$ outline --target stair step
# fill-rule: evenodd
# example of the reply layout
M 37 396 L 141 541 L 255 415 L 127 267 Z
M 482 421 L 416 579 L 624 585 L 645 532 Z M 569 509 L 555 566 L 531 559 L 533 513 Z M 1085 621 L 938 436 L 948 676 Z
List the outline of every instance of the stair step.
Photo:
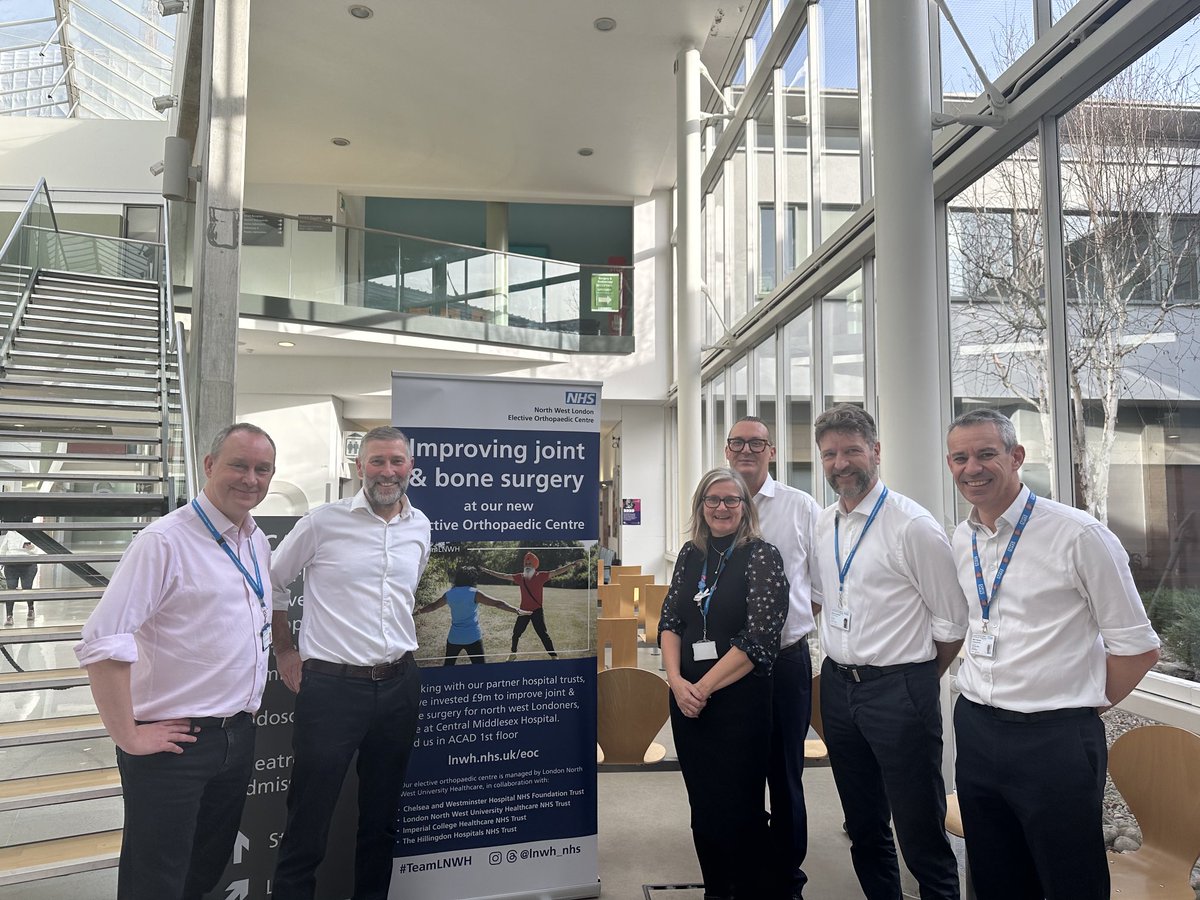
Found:
M 51 338 L 61 342 L 75 338 L 85 339 L 94 342 L 102 342 L 106 346 L 140 348 L 149 345 L 158 345 L 158 335 L 148 336 L 113 333 L 109 334 L 90 330 L 71 329 L 37 326 L 30 326 L 22 324 L 17 333 L 21 339 Z
M 48 431 L 28 429 L 18 429 L 8 430 L 0 429 L 0 441 L 58 441 L 88 443 L 104 442 L 109 443 L 160 445 L 161 441 L 159 437 L 142 436 L 127 434 L 95 434 L 84 432 L 58 431 Z M 10 453 L 5 455 L 11 459 L 15 456 Z M 155 459 L 161 459 L 161 456 L 156 456 Z
M 82 622 L 72 625 L 27 627 L 15 626 L 0 628 L 0 644 L 7 645 L 42 642 L 56 642 L 67 641 L 78 642 L 81 638 Z M 18 605 L 15 610 L 14 615 L 15 621 L 19 621 L 23 613 L 22 608 Z M 17 592 L 27 594 L 30 592 Z
M 0 885 L 17 884 L 54 877 L 79 873 L 116 866 L 120 852 L 122 831 L 116 830 L 29 843 L 0 848 Z
M 131 371 L 125 372 L 112 369 L 96 369 L 43 365 L 10 365 L 5 370 L 10 376 L 23 374 L 32 376 L 49 374 L 56 375 L 86 376 L 90 378 L 111 379 L 131 379 L 157 383 L 159 378 L 157 367 L 149 368 L 139 371 Z
M 149 484 L 163 481 L 163 476 L 132 473 L 86 472 L 88 471 L 69 472 L 25 473 L 0 471 L 0 481 L 70 482 L 97 482 Z
M 47 398 L 43 396 L 37 397 L 11 396 L 3 393 L 0 397 L 0 403 L 19 404 L 36 404 L 44 406 L 60 406 L 72 408 L 92 407 L 101 408 L 154 411 L 159 409 L 158 401 L 108 400 L 68 397 Z
M 78 553 L 53 554 L 41 553 L 33 556 L 23 555 L 0 556 L 0 564 L 21 564 L 31 562 L 35 562 L 39 564 L 64 563 L 79 563 L 118 562 L 121 556 L 122 552 L 82 552 Z
M 10 377 L 4 380 L 4 385 L 14 387 L 18 386 L 48 388 L 108 391 L 118 391 L 143 394 L 148 393 L 156 394 L 160 391 L 157 385 L 116 385 L 54 379 L 42 379 Z
M 81 668 L 64 668 L 21 672 L 8 672 L 0 673 L 0 692 L 10 692 L 68 687 L 86 685 L 88 681 L 86 671 Z
M 104 359 L 120 363 L 150 361 L 157 365 L 159 354 L 159 348 L 129 347 L 116 347 L 107 344 L 76 341 L 64 348 L 62 340 L 24 335 L 19 330 L 14 339 L 14 356 L 43 352 L 50 356 L 65 359 Z M 120 351 L 120 355 L 112 355 L 114 350 Z
M 44 413 L 17 411 L 0 411 L 0 423 L 21 422 L 44 422 L 67 423 L 75 422 L 84 423 L 92 427 L 102 427 L 119 426 L 152 428 L 161 426 L 161 420 L 128 417 L 108 416 L 99 421 L 94 415 L 78 415 L 67 412 Z M 80 432 L 79 436 L 81 440 L 94 436 Z M 93 437 L 99 438 L 100 434 Z
M 120 795 L 121 790 L 120 776 L 117 767 L 110 767 L 49 775 L 33 776 L 0 781 L 0 812 Z
M 107 733 L 98 714 L 34 719 L 11 722 L 0 723 L 0 748 L 48 743 L 69 740 L 90 739 L 104 737 Z
M 16 459 L 78 461 L 104 461 L 138 463 L 162 463 L 162 455 L 102 453 L 71 453 L 16 451 L 7 451 L 0 454 L 5 459 L 11 460 Z M 3 440 L 3 433 L 0 431 L 0 440 Z M 22 439 L 29 440 L 24 435 Z
M 165 513 L 166 495 L 158 493 L 91 493 L 43 492 L 0 492 L 0 517 L 18 517 L 23 515 L 84 516 L 108 516 L 161 515 Z
M 31 295 L 31 300 L 36 300 L 36 305 L 31 307 L 40 313 L 51 311 L 83 316 L 100 316 L 114 320 L 133 320 L 153 323 L 156 328 L 160 320 L 157 310 L 157 303 L 152 305 L 143 301 L 133 301 L 127 302 L 111 299 L 95 299 L 87 297 L 61 297 L 38 290 Z
M 86 293 L 99 292 L 106 292 L 118 295 L 127 295 L 156 297 L 158 293 L 158 286 L 156 282 L 140 279 L 133 279 L 114 276 L 75 273 L 64 271 L 42 270 L 38 276 L 38 285 L 56 286 L 56 288 Z
M 103 587 L 94 586 L 66 589 L 59 588 L 51 589 L 37 589 L 20 591 L 6 591 L 0 590 L 0 601 L 26 602 L 31 601 L 38 603 L 43 602 L 85 600 L 99 599 L 103 591 Z
M 128 520 L 120 521 L 115 520 L 98 522 L 39 522 L 17 521 L 0 521 L 0 531 L 23 530 L 51 532 L 135 531 L 140 530 L 150 523 L 143 521 Z
M 110 336 L 146 338 L 151 337 L 157 341 L 160 329 L 152 319 L 150 325 L 137 324 L 118 320 L 79 318 L 74 316 L 54 315 L 52 311 L 46 312 L 29 308 L 25 313 L 21 323 L 21 329 L 69 329 L 75 332 Z

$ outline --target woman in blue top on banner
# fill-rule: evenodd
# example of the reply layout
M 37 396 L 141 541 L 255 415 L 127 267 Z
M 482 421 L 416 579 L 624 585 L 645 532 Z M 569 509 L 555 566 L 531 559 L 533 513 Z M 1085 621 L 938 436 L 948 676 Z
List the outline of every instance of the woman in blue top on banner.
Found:
M 454 666 L 460 652 L 466 652 L 472 664 L 481 664 L 485 662 L 478 608 L 480 603 L 518 615 L 528 615 L 512 605 L 477 590 L 478 570 L 472 566 L 460 566 L 455 573 L 454 586 L 445 592 L 438 600 L 416 611 L 416 615 L 427 613 L 445 606 L 450 607 L 452 623 L 446 641 L 444 666 Z
M 714 900 L 762 900 L 771 897 L 765 858 L 769 844 L 764 798 L 771 733 L 771 674 L 788 605 L 789 585 L 778 550 L 761 538 L 756 510 L 742 477 L 730 468 L 716 468 L 702 478 L 692 499 L 691 539 L 680 551 L 660 621 L 659 641 L 670 690 L 671 724 L 691 809 L 691 826 L 707 898 Z

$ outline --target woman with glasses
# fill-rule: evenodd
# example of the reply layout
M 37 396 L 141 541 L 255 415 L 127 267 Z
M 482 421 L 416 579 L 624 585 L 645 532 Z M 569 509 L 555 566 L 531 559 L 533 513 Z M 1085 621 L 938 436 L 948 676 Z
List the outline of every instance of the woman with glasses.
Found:
M 778 550 L 761 538 L 756 511 L 743 478 L 730 468 L 715 468 L 703 476 L 692 499 L 691 538 L 680 551 L 660 621 L 659 642 L 671 692 L 670 706 L 673 734 L 691 809 L 691 827 L 705 886 L 705 897 L 714 900 L 758 900 L 773 897 L 767 874 L 768 831 L 764 800 L 771 725 L 771 672 L 788 606 L 789 586 Z

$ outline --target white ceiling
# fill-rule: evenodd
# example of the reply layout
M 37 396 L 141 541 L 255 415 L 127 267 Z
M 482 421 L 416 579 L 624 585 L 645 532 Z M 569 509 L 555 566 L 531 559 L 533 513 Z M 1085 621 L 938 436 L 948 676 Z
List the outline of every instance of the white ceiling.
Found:
M 375 15 L 364 21 L 350 17 L 346 0 L 289 0 L 251 4 L 247 178 L 249 182 L 328 185 L 377 194 L 475 198 L 629 199 L 673 185 L 675 168 L 675 57 L 685 44 L 700 46 L 711 69 L 717 73 L 744 16 L 746 1 L 722 4 L 716 0 L 367 0 Z M 592 26 L 601 15 L 616 19 L 617 29 L 604 34 Z M 332 137 L 349 138 L 349 147 L 334 147 Z M 593 157 L 578 156 L 580 147 L 594 148 Z

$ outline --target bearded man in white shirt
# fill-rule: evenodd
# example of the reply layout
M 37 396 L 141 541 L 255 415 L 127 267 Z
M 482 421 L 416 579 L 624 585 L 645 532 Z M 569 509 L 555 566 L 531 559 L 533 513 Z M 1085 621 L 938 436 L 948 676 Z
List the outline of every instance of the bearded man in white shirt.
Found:
M 808 494 L 771 478 L 768 465 L 777 456 L 767 425 L 760 417 L 746 416 L 738 420 L 729 432 L 725 447 L 726 461 L 743 477 L 756 506 L 763 538 L 779 550 L 790 585 L 789 608 L 781 636 L 781 646 L 772 674 L 772 731 L 769 770 L 771 858 L 774 878 L 783 896 L 800 900 L 807 880 L 802 867 L 807 852 L 807 819 L 802 780 L 805 743 L 811 720 L 812 670 L 808 639 L 815 626 L 814 614 L 820 610 L 821 594 L 812 587 L 813 541 L 820 505 Z
M 117 892 L 118 900 L 198 900 L 216 885 L 232 851 L 253 767 L 255 731 L 252 715 L 258 709 L 266 680 L 270 638 L 267 586 L 270 545 L 248 512 L 264 498 L 275 470 L 275 446 L 264 430 L 241 422 L 220 431 L 203 463 L 207 481 L 200 496 L 143 529 L 126 549 L 74 652 L 87 670 L 99 715 L 117 747 L 125 813 Z
M 889 815 L 907 867 L 919 883 L 922 900 L 958 900 L 958 866 L 944 830 L 946 799 L 942 773 L 942 731 L 938 683 L 961 644 L 967 625 L 947 534 L 929 512 L 910 499 L 888 489 L 878 478 L 880 450 L 873 418 L 858 407 L 843 405 L 826 410 L 813 425 L 825 476 L 839 500 L 820 514 L 816 538 L 818 570 L 823 593 L 821 640 L 825 655 L 820 688 L 821 709 L 831 766 L 843 808 L 855 871 L 867 900 L 900 900 L 901 883 Z
M 1099 713 L 1125 699 L 1158 658 L 1159 641 L 1148 620 L 1128 567 L 1128 557 L 1115 535 L 1088 513 L 1034 494 L 1018 477 L 1025 455 L 1011 420 L 995 410 L 981 409 L 961 414 L 949 427 L 947 461 L 957 487 L 973 510 L 954 532 L 953 546 L 961 589 L 970 610 L 969 649 L 956 678 L 961 695 L 954 712 L 957 759 L 956 783 L 973 880 L 979 900 L 1108 900 L 1110 888 L 1102 829 L 1102 802 L 1107 764 L 1107 745 Z
M 355 900 L 386 900 L 391 880 L 397 808 L 417 724 L 421 679 L 412 653 L 418 648 L 413 614 L 416 588 L 429 558 L 431 526 L 427 517 L 406 499 L 413 463 L 409 441 L 399 429 L 383 427 L 370 430 L 362 440 L 357 465 L 364 486 L 356 496 L 320 506 L 303 517 L 278 547 L 273 558 L 274 632 L 279 673 L 287 686 L 297 692 L 293 736 L 294 761 L 287 799 L 287 820 L 272 885 L 272 900 L 309 900 L 315 895 L 315 872 L 324 857 L 331 820 L 348 766 L 357 751 L 359 825 L 355 859 Z M 293 645 L 288 620 L 288 585 L 305 572 L 303 615 L 298 652 Z

